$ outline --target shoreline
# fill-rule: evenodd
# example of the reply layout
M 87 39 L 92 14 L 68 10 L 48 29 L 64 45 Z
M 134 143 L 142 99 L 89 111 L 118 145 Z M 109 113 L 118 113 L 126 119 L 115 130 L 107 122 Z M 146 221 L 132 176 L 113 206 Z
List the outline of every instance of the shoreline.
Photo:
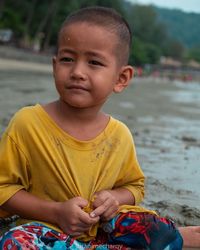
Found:
M 40 63 L 38 62 L 20 61 L 16 59 L 2 59 L 0 56 L 0 70 L 5 71 L 10 71 L 14 70 L 21 71 L 32 71 L 38 72 L 51 73 L 52 71 L 52 66 L 49 62 L 49 64 Z

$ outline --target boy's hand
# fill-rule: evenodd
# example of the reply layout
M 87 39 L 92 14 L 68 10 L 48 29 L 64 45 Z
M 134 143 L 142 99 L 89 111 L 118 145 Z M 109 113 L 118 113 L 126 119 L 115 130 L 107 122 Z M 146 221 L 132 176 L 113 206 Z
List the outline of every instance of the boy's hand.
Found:
M 115 216 L 117 212 L 119 207 L 119 203 L 118 201 L 112 193 L 112 190 L 103 190 L 96 193 L 95 194 L 95 199 L 93 203 L 93 207 L 94 209 L 90 214 L 91 217 L 94 218 L 99 215 L 102 221 L 107 221 L 111 219 Z
M 70 235 L 73 236 L 78 236 L 85 232 L 89 230 L 92 225 L 98 222 L 99 218 L 99 215 L 94 218 L 93 218 L 87 213 L 83 211 L 83 209 L 88 203 L 89 202 L 81 197 L 76 197 L 64 202 L 59 202 L 56 211 L 57 224 L 65 233 Z

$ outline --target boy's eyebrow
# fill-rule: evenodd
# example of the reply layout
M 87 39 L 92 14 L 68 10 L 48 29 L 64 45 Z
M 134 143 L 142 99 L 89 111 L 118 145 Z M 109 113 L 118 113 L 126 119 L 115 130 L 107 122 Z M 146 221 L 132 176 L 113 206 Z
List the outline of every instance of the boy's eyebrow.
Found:
M 86 55 L 99 58 L 103 60 L 107 61 L 106 57 L 102 54 L 94 51 L 89 51 L 85 53 L 87 54 Z
M 107 61 L 106 57 L 102 54 L 95 51 L 87 51 L 84 53 L 88 56 L 91 56 L 101 58 L 103 60 Z M 68 53 L 73 54 L 75 55 L 76 53 L 77 52 L 69 48 L 65 48 L 63 49 L 62 49 L 58 52 L 63 53 Z
M 65 48 L 58 51 L 61 53 L 67 53 L 76 54 L 75 51 L 72 50 L 67 48 Z

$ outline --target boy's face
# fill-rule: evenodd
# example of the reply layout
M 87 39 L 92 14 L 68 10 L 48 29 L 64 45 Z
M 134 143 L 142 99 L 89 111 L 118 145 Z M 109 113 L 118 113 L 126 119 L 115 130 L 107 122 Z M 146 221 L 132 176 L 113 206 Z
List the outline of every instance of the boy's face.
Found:
M 98 26 L 93 26 L 87 23 L 75 23 L 67 26 L 61 31 L 58 47 L 58 51 L 57 55 L 53 60 L 54 77 L 57 90 L 60 96 L 60 100 L 70 106 L 78 108 L 87 108 L 97 106 L 101 107 L 101 105 L 105 102 L 107 98 L 113 91 L 118 92 L 122 91 L 123 88 L 119 88 L 119 79 L 121 76 L 121 70 L 122 68 L 117 61 L 116 52 L 117 38 L 115 34 L 110 32 L 102 27 Z

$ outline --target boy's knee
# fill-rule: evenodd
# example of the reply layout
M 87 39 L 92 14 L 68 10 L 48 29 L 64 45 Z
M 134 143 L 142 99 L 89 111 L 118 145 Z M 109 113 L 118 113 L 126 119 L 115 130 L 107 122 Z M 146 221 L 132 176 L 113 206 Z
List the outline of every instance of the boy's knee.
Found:
M 174 227 L 167 227 L 163 228 L 157 232 L 158 233 L 157 237 L 151 237 L 151 239 L 150 250 L 166 250 L 164 249 L 182 250 L 183 244 L 183 239 L 181 235 L 177 229 L 173 226 Z M 154 232 L 155 233 L 156 235 L 156 232 Z
M 34 245 L 34 235 L 29 233 L 25 231 L 23 227 L 19 226 L 11 229 L 2 235 L 0 239 L 0 249 L 8 250 L 11 249 L 32 249 Z
M 0 249 L 6 249 L 4 250 L 11 249 L 17 249 L 16 247 L 20 246 L 19 245 L 16 240 L 13 236 L 13 232 L 9 231 L 5 233 L 0 237 Z
M 176 228 L 173 222 L 164 218 L 159 217 L 155 215 L 144 213 L 126 213 L 128 214 L 123 214 L 118 217 L 115 225 L 115 229 L 111 236 L 113 240 L 128 242 L 128 245 L 133 247 L 138 246 L 145 247 L 151 250 L 163 250 L 170 246 L 170 249 L 178 250 L 182 250 L 183 241 L 182 236 Z M 117 237 L 118 233 L 120 233 L 120 237 Z

